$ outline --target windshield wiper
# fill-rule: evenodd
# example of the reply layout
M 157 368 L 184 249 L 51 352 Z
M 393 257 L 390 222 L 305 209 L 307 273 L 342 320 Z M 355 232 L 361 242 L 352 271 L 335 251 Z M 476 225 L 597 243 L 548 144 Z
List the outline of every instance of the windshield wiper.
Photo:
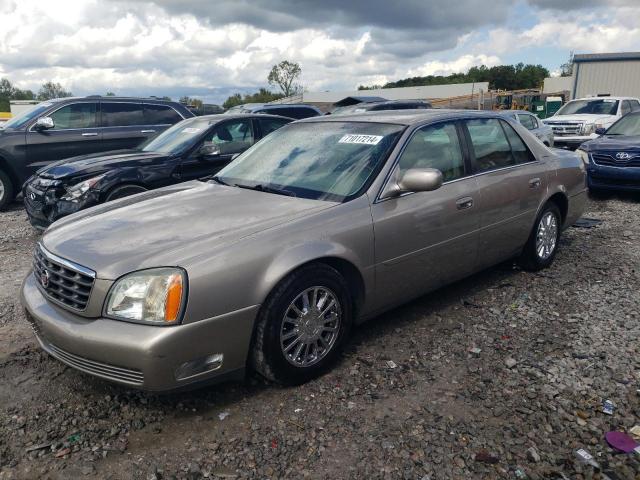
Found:
M 204 182 L 207 182 L 212 180 L 219 184 L 227 186 L 232 186 L 222 180 L 216 175 L 210 175 L 208 176 L 202 177 L 197 180 Z
M 294 197 L 297 195 L 293 192 L 288 190 L 271 187 L 260 184 L 252 185 L 234 184 L 235 187 L 264 192 L 269 193 L 277 194 Z

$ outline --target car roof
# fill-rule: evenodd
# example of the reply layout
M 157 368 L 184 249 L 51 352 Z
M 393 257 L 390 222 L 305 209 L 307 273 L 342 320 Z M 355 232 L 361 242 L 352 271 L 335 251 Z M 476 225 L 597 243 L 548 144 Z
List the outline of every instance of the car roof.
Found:
M 343 115 L 314 117 L 296 121 L 296 123 L 325 122 L 362 122 L 395 124 L 408 126 L 425 122 L 432 120 L 452 120 L 464 118 L 501 118 L 501 115 L 492 111 L 482 111 L 455 109 L 417 109 L 413 110 L 396 110 L 370 111 Z
M 621 96 L 596 96 L 592 97 L 586 97 L 576 98 L 569 101 L 580 100 L 601 100 L 605 99 L 620 100 L 637 100 L 639 99 L 635 97 Z
M 50 102 L 54 103 L 70 101 L 107 101 L 130 102 L 142 102 L 151 103 L 149 102 L 168 104 L 180 104 L 186 107 L 187 106 L 176 101 L 163 99 L 154 97 L 128 97 L 112 96 L 90 95 L 91 96 L 78 97 L 65 97 L 52 99 L 43 101 L 44 102 Z
M 264 119 L 264 118 L 283 119 L 292 121 L 296 120 L 285 116 L 260 113 L 226 113 L 222 114 L 214 114 L 198 116 L 187 119 L 189 120 L 196 121 L 199 119 L 210 119 L 210 124 L 219 122 L 217 121 L 247 118 Z

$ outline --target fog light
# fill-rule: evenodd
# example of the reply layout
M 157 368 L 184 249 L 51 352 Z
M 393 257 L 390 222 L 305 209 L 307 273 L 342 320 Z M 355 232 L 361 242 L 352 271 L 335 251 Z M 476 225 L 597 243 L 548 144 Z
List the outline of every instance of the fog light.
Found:
M 223 354 L 214 354 L 184 363 L 175 369 L 175 376 L 176 380 L 181 380 L 203 373 L 216 370 L 222 366 L 224 357 Z

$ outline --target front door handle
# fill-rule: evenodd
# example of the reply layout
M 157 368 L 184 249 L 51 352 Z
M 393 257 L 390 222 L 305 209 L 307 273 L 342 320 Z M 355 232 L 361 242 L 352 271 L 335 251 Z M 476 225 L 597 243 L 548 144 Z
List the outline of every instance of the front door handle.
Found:
M 541 183 L 541 182 L 540 178 L 534 178 L 530 180 L 529 181 L 529 187 L 532 188 L 536 188 L 540 187 Z
M 96 136 L 99 134 L 95 132 L 85 132 L 87 133 L 82 133 L 82 136 L 85 137 L 91 137 Z
M 473 206 L 473 198 L 471 197 L 465 197 L 458 199 L 456 202 L 456 206 L 458 210 L 462 210 L 470 208 Z
M 157 130 L 150 129 L 148 130 L 141 130 L 141 133 L 155 133 L 156 131 Z

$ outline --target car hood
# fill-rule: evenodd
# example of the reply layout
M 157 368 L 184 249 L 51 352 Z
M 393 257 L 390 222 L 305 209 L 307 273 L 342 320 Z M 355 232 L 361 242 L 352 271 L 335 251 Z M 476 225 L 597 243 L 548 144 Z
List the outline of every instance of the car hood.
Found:
M 603 151 L 613 151 L 640 152 L 640 136 L 629 136 L 607 135 L 605 135 L 585 143 L 580 147 L 585 150 L 592 151 L 600 150 Z
M 144 152 L 137 150 L 119 150 L 117 151 L 96 153 L 68 158 L 52 163 L 41 169 L 37 172 L 40 177 L 51 179 L 63 179 L 67 177 L 78 175 L 86 175 L 94 172 L 99 173 L 105 170 L 120 167 L 124 167 L 129 164 L 133 164 L 139 167 L 140 162 L 156 160 L 167 156 L 165 154 L 150 152 Z
M 614 115 L 592 114 L 575 114 L 573 115 L 556 115 L 543 120 L 543 123 L 568 122 L 598 123 L 605 123 L 612 122 L 618 118 Z
M 203 255 L 209 255 L 244 238 L 310 213 L 332 207 L 338 203 L 303 199 L 203 182 L 193 181 L 143 193 L 104 204 L 72 215 L 54 223 L 45 233 L 42 239 L 43 246 L 54 254 L 94 270 L 99 278 L 115 279 L 130 271 L 159 266 L 181 266 L 188 268 L 190 262 Z

